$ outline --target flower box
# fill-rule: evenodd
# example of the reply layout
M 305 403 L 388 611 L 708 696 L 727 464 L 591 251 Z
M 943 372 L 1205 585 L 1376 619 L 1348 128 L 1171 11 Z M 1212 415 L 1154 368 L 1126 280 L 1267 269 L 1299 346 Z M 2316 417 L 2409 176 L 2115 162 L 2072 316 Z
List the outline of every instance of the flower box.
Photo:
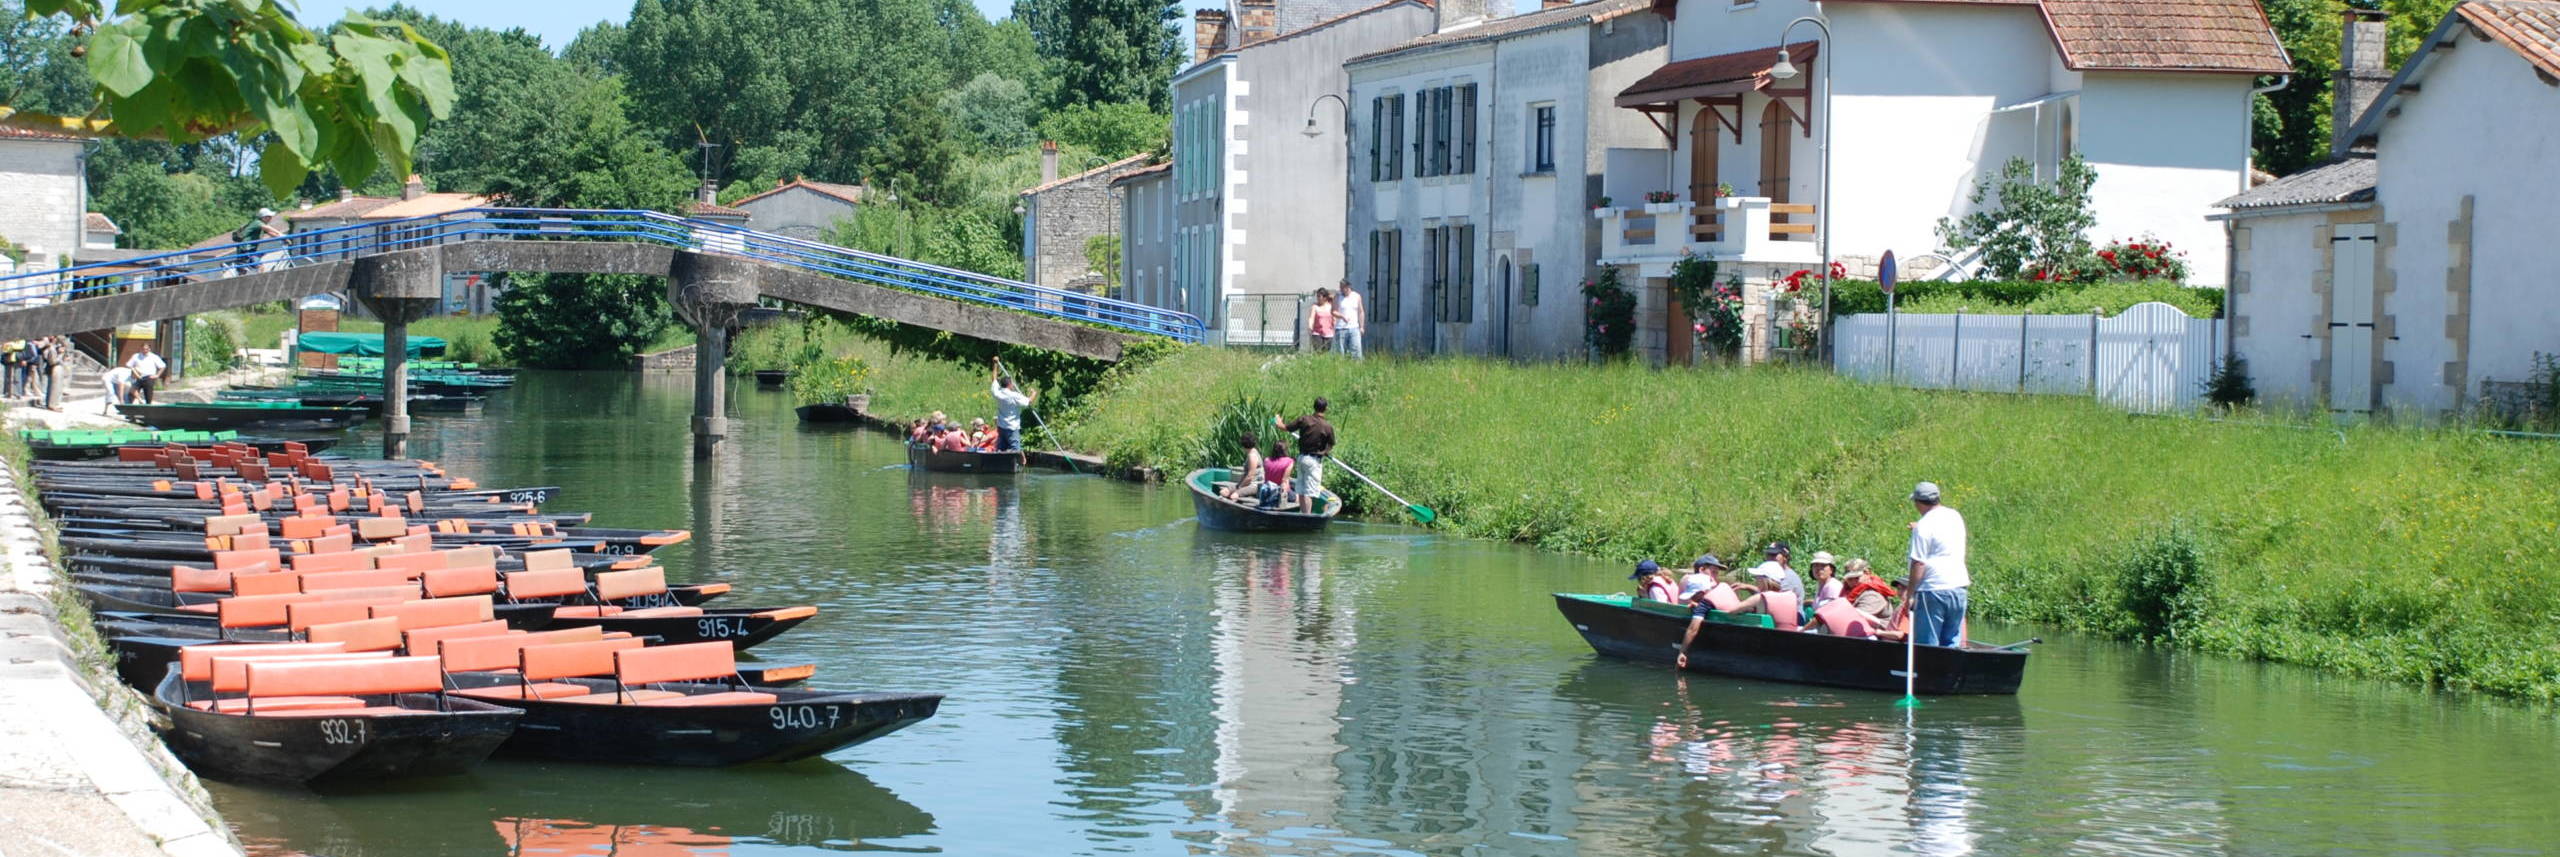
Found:
M 1665 203 L 1646 203 L 1643 208 L 1647 213 L 1657 215 L 1676 214 L 1688 211 L 1694 207 L 1694 203 L 1676 201 Z

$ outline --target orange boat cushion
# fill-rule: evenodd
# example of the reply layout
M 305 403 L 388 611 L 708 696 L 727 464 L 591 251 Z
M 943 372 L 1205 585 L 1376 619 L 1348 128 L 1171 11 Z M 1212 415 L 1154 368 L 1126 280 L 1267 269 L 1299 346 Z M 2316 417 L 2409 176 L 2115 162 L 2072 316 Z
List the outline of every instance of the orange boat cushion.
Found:
M 399 601 L 417 600 L 420 596 L 420 589 L 414 584 L 323 590 L 306 594 L 314 596 L 319 600 L 360 600 L 381 603 L 395 603 Z
M 372 570 L 326 572 L 328 573 L 302 573 L 301 584 L 305 592 L 316 592 L 330 590 L 408 586 L 415 586 L 416 575 L 398 570 Z
M 470 567 L 485 564 L 494 564 L 497 558 L 497 550 L 491 545 L 473 545 L 438 552 L 435 554 L 445 559 L 449 567 Z
M 435 650 L 445 661 L 446 669 L 453 672 L 505 670 L 512 671 L 518 666 L 521 650 L 531 646 L 592 642 L 605 639 L 605 635 L 595 626 L 580 627 L 493 637 L 450 638 L 439 641 Z
M 234 595 L 258 595 L 296 593 L 302 591 L 301 575 L 290 572 L 268 573 L 234 573 L 232 580 L 232 591 Z
M 524 565 L 527 570 L 538 571 L 574 568 L 574 557 L 569 549 L 562 548 L 527 552 L 523 554 Z
M 229 628 L 260 627 L 284 625 L 287 620 L 286 607 L 291 604 L 316 599 L 310 595 L 302 593 L 236 596 L 220 600 L 216 610 L 220 627 Z
M 229 549 L 243 551 L 269 549 L 271 545 L 268 534 L 262 530 L 255 532 L 236 534 L 229 537 Z
M 294 555 L 291 559 L 291 567 L 293 571 L 310 573 L 314 572 L 325 573 L 371 570 L 376 567 L 373 555 L 349 551 L 336 553 L 310 553 Z
M 494 617 L 492 600 L 485 595 L 411 601 L 398 604 L 373 607 L 374 618 L 396 618 L 401 630 L 484 622 Z
M 431 597 L 443 597 L 495 593 L 498 589 L 498 574 L 493 563 L 478 566 L 453 568 L 438 567 L 423 571 L 422 582 L 427 595 Z M 413 555 L 435 558 L 432 554 Z
M 214 567 L 218 569 L 235 571 L 263 564 L 270 569 L 281 568 L 283 562 L 281 552 L 273 548 L 248 550 L 237 550 L 218 552 L 213 555 Z
M 333 695 L 367 695 L 441 691 L 444 678 L 435 657 L 400 657 L 360 662 L 332 661 L 253 661 L 248 664 L 246 695 L 252 698 Z
M 296 515 L 282 520 L 279 527 L 278 534 L 287 539 L 315 539 L 324 536 L 328 529 L 336 525 L 336 518 L 329 516 L 314 516 Z M 312 503 L 317 501 L 308 495 L 296 499 L 303 509 L 312 508 Z
M 646 642 L 635 637 L 566 644 L 528 646 L 520 651 L 519 669 L 529 681 L 559 678 L 610 675 L 615 672 L 615 653 L 639 648 Z
M 399 648 L 401 641 L 401 629 L 396 619 L 381 617 L 378 618 L 312 625 L 304 631 L 306 640 L 313 642 L 342 642 L 350 652 L 390 651 Z
M 507 594 L 510 598 L 519 600 L 581 594 L 587 590 L 584 573 L 575 568 L 549 570 L 531 570 L 512 572 L 505 574 Z
M 777 695 L 769 693 L 742 691 L 730 691 L 691 695 L 684 695 L 641 702 L 642 705 L 680 707 L 730 705 L 769 705 L 779 700 Z
M 395 596 L 389 598 L 315 601 L 289 605 L 287 627 L 294 631 L 308 631 L 312 626 L 360 621 L 370 619 L 370 611 L 373 606 L 405 600 Z
M 311 653 L 285 656 L 269 656 L 252 653 L 221 656 L 211 660 L 208 682 L 216 693 L 234 693 L 246 689 L 246 667 L 249 663 L 280 661 L 348 661 L 353 660 L 376 661 L 389 658 L 392 653 L 385 651 L 372 652 Z
M 182 593 L 193 592 L 230 592 L 232 587 L 232 571 L 216 569 L 203 569 L 187 566 L 173 566 L 171 570 L 171 585 L 173 591 Z
M 441 640 L 508 635 L 509 629 L 505 620 L 493 620 L 488 621 L 408 630 L 404 632 L 405 650 L 413 654 L 436 654 Z
M 286 657 L 300 655 L 344 653 L 344 645 L 337 643 L 210 643 L 180 647 L 179 652 L 183 681 L 208 681 L 211 676 L 211 662 L 219 657 L 232 656 Z
M 554 612 L 555 618 L 597 618 L 622 615 L 624 612 L 622 608 L 610 606 L 584 605 L 558 607 Z
M 627 571 L 610 571 L 597 574 L 594 579 L 597 599 L 604 601 L 616 601 L 634 597 L 664 593 L 667 589 L 663 567 L 650 567 Z
M 406 522 L 398 517 L 362 517 L 354 520 L 355 535 L 367 541 L 387 541 L 408 535 Z M 337 506 L 334 498 L 332 506 Z
M 705 612 L 702 608 L 694 606 L 666 606 L 653 608 L 623 610 L 618 615 L 624 618 L 658 618 L 700 616 Z
M 733 645 L 727 640 L 699 643 L 668 645 L 619 652 L 615 657 L 617 678 L 628 685 L 724 678 L 737 674 Z
M 397 546 L 392 546 L 393 553 L 376 555 L 375 568 L 404 571 L 414 575 L 422 574 L 429 571 L 447 568 L 449 564 L 444 557 L 434 553 L 418 553 L 398 552 Z
M 208 535 L 225 536 L 250 532 L 265 533 L 265 525 L 261 516 L 254 514 L 233 514 L 229 515 L 210 516 L 205 519 L 205 530 Z

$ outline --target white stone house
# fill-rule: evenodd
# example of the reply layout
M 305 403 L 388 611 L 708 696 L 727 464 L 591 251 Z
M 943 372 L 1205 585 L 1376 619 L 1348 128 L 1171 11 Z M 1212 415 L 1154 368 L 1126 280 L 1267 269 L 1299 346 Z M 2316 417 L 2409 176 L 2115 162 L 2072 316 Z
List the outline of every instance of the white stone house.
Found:
M 824 241 L 828 230 L 839 220 L 852 216 L 868 191 L 864 186 L 815 181 L 797 178 L 737 201 L 729 207 L 748 212 L 748 225 L 753 229 L 811 241 Z
M 1592 0 L 1580 4 L 1550 1 L 1543 9 L 1510 17 L 1482 18 L 1483 8 L 1443 2 L 1439 31 L 1349 62 L 1353 139 L 1347 221 L 1349 278 L 1366 293 L 1371 316 L 1367 347 L 1416 353 L 1457 352 L 1526 357 L 1580 356 L 1585 313 L 1576 288 L 1599 258 L 1598 223 L 1588 214 L 1599 196 L 1607 150 L 1664 147 L 1661 135 L 1640 115 L 1611 104 L 1614 94 L 1664 62 L 1665 22 L 1641 0 Z
M 2262 398 L 2349 414 L 2376 411 L 2425 418 L 2468 410 L 2529 379 L 2537 354 L 2560 356 L 2560 293 L 2551 288 L 2550 256 L 2560 215 L 2560 96 L 2560 1 L 2492 0 L 2457 5 L 2336 141 L 2337 160 L 2224 201 L 2234 254 L 2231 293 L 2232 351 L 2245 359 Z M 2382 23 L 2365 21 L 2378 48 Z
M 1316 17 L 1288 0 L 1239 0 L 1234 17 L 1215 9 L 1195 14 L 1195 62 L 1172 79 L 1175 214 L 1171 225 L 1173 300 L 1164 307 L 1197 314 L 1208 323 L 1213 341 L 1235 344 L 1290 343 L 1299 300 L 1343 278 L 1347 146 L 1341 105 L 1347 85 L 1343 61 L 1401 43 L 1433 30 L 1434 8 L 1421 0 L 1392 0 L 1284 30 L 1281 23 Z M 1310 114 L 1318 121 L 1318 136 L 1304 135 Z
M 1823 122 L 1831 122 L 1829 249 L 1857 276 L 1889 249 L 1906 261 L 1905 275 L 1929 271 L 1939 220 L 1967 214 L 1973 188 L 2014 158 L 2026 158 L 2048 179 L 2067 154 L 2077 152 L 2096 168 L 2094 240 L 2154 236 L 2183 250 L 2199 284 L 2218 285 L 2225 265 L 2223 235 L 2207 218 L 2217 201 L 2244 187 L 2249 168 L 2251 97 L 2260 76 L 2288 74 L 2291 64 L 2256 0 L 1708 0 L 1661 0 L 1655 7 L 1671 15 L 1670 62 L 1617 95 L 1616 103 L 1655 118 L 1672 150 L 1611 152 L 1604 190 L 1615 210 L 1600 214 L 1605 258 L 1641 275 L 1638 350 L 1654 359 L 1683 360 L 1690 322 L 1668 301 L 1664 278 L 1683 251 L 1712 259 L 1753 286 L 1746 299 L 1747 354 L 1766 352 L 1769 277 L 1819 266 Z M 1826 17 L 1832 40 L 1824 44 L 1816 27 L 1790 23 L 1809 14 Z M 1667 190 L 1679 201 L 1648 213 L 1643 196 Z M 1794 77 L 1774 75 L 1783 37 Z M 1831 116 L 1823 115 L 1822 84 L 1831 86 Z M 1718 185 L 1731 185 L 1733 197 L 1716 200 Z
M 1047 288 L 1099 294 L 1103 289 L 1103 275 L 1086 256 L 1086 243 L 1096 236 L 1121 237 L 1121 199 L 1112 182 L 1119 177 L 1145 167 L 1151 153 L 1142 153 L 1111 161 L 1098 158 L 1086 162 L 1090 168 L 1071 175 L 1059 176 L 1058 150 L 1055 142 L 1042 142 L 1042 182 L 1018 193 L 1023 220 L 1024 280 Z
M 87 212 L 84 159 L 87 143 L 81 139 L 0 126 L 0 239 L 17 248 L 23 259 L 15 266 L 17 270 L 34 271 L 58 268 L 77 255 L 84 243 L 84 216 Z

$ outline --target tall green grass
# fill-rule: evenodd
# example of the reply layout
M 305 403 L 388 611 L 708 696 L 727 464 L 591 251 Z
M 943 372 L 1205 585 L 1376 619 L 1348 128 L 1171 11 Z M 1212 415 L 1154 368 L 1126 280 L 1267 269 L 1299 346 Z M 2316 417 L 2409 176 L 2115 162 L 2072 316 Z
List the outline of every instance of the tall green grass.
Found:
M 1448 530 L 1618 559 L 1745 553 L 1774 538 L 1898 568 L 1913 511 L 1904 496 L 1914 481 L 1937 480 L 1972 526 L 1975 609 L 1991 617 L 2054 623 L 2117 637 L 2540 700 L 2560 700 L 2560 498 L 2560 444 L 2505 440 L 2453 429 L 2359 426 L 2341 430 L 2130 416 L 2078 398 L 1935 392 L 1864 385 L 1816 371 L 1776 369 L 1660 371 L 1638 367 L 1281 356 L 1192 347 L 1107 379 L 1061 420 L 1065 444 L 1121 463 L 1179 470 L 1242 457 L 1210 439 L 1238 402 L 1266 403 L 1294 415 L 1316 396 L 1329 396 L 1342 438 L 1337 455 L 1414 501 L 1438 508 Z M 914 376 L 895 398 L 911 411 L 985 399 L 983 375 Z M 1334 485 L 1367 509 L 1392 510 L 1340 476 Z M 1556 580 L 1559 589 L 1605 582 Z

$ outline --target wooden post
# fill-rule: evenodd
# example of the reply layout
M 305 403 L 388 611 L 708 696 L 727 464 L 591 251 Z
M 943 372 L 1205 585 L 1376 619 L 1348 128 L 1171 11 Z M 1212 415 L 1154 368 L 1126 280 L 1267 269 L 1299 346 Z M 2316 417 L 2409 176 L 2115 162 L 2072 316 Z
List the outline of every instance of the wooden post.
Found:
M 2088 392 L 2094 399 L 2097 395 L 2099 330 L 2100 315 L 2098 309 L 2093 308 L 2090 317 L 2090 330 L 2089 347 L 2085 356 L 2088 374 Z
M 2028 359 L 2030 343 L 2029 330 L 2030 314 L 2021 314 L 2018 363 L 2018 379 L 2016 391 L 2024 394 L 2028 370 Z
M 1955 315 L 1951 351 L 1950 389 L 1960 389 L 1961 339 L 1962 320 L 1965 314 L 1960 312 Z

